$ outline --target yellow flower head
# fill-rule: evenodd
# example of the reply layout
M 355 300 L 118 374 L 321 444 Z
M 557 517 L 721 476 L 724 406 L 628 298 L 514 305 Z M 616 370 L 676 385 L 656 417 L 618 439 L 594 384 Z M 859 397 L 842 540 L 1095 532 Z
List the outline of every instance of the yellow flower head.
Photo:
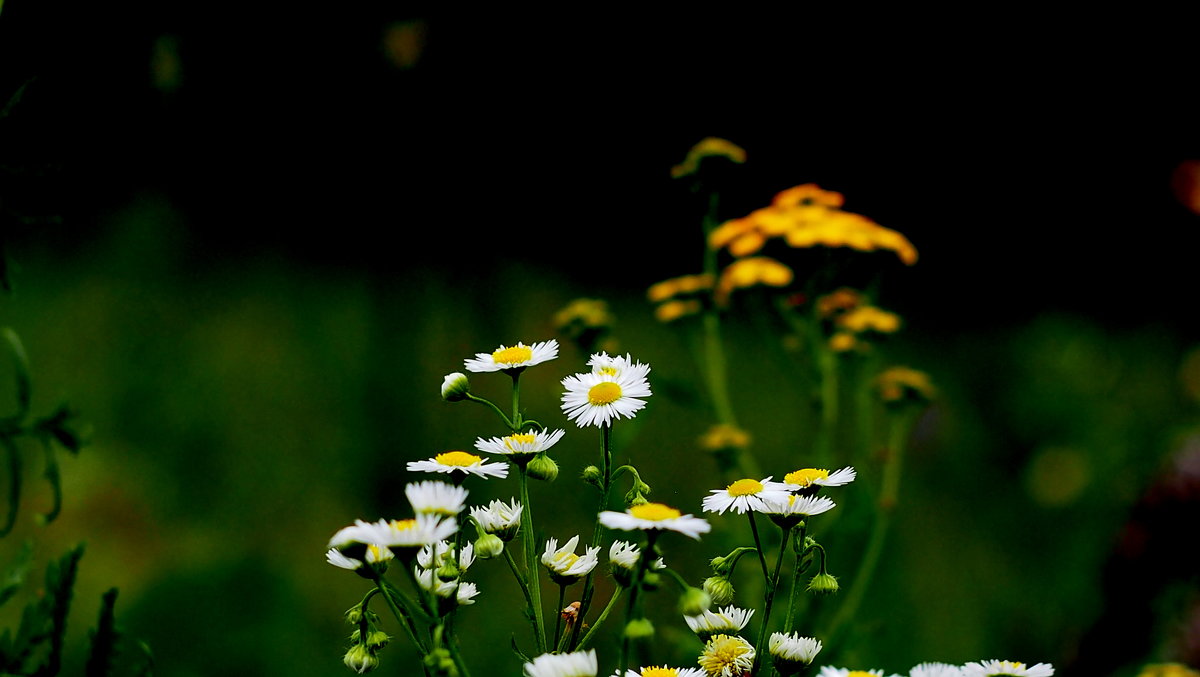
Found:
M 722 273 L 716 289 L 715 298 L 719 305 L 725 305 L 728 301 L 729 296 L 734 289 L 761 286 L 786 287 L 792 283 L 794 276 L 792 269 L 772 258 L 759 256 L 737 260 L 726 267 Z
M 673 299 L 658 306 L 655 310 L 655 316 L 658 321 L 665 323 L 669 323 L 687 316 L 698 314 L 702 311 L 703 306 L 699 300 L 693 299 L 683 300 Z
M 741 164 L 746 161 L 746 151 L 730 141 L 716 137 L 707 137 L 696 144 L 689 150 L 683 162 L 671 168 L 671 174 L 672 178 L 681 178 L 695 174 L 699 171 L 702 160 L 711 157 L 722 157 L 734 163 Z
M 1172 663 L 1173 664 L 1156 664 L 1146 665 L 1138 675 L 1138 677 L 1200 677 L 1200 672 L 1190 669 L 1184 665 Z
M 573 300 L 555 313 L 554 320 L 557 330 L 568 334 L 589 329 L 602 329 L 610 327 L 613 323 L 613 317 L 608 309 L 607 303 L 601 299 L 579 298 Z
M 847 311 L 836 319 L 837 326 L 845 330 L 856 333 L 871 331 L 890 334 L 896 332 L 900 327 L 901 322 L 899 316 L 895 314 L 870 305 L 864 305 Z
M 908 400 L 920 402 L 926 402 L 931 400 L 936 396 L 936 391 L 928 375 L 924 372 L 901 366 L 896 366 L 885 370 L 876 378 L 876 386 L 881 399 L 887 404 L 899 404 Z
M 675 297 L 693 294 L 710 290 L 713 286 L 713 276 L 709 274 L 694 274 L 668 279 L 652 285 L 647 291 L 647 297 L 652 302 L 658 303 Z
M 751 437 L 747 431 L 729 424 L 713 424 L 699 439 L 700 447 L 706 451 L 715 452 L 730 449 L 743 449 L 750 445 Z

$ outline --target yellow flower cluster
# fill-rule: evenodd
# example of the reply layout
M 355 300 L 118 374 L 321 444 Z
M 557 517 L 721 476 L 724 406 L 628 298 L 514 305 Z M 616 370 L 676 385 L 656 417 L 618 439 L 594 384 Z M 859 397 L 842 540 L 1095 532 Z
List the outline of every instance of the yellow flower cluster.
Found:
M 835 323 L 839 328 L 856 333 L 871 331 L 890 334 L 896 332 L 900 327 L 900 319 L 898 315 L 870 305 L 861 305 L 838 316 Z
M 779 261 L 765 256 L 738 259 L 723 270 L 716 288 L 715 297 L 717 304 L 722 306 L 726 304 L 730 295 L 734 289 L 758 286 L 786 287 L 792 283 L 794 276 L 792 269 Z
M 750 446 L 751 438 L 748 432 L 736 426 L 728 424 L 713 424 L 699 439 L 699 444 L 703 450 L 713 452 L 729 449 L 742 449 Z
M 709 157 L 723 157 L 734 163 L 743 164 L 746 160 L 746 151 L 730 141 L 716 137 L 709 137 L 700 141 L 690 149 L 683 162 L 672 167 L 670 175 L 674 178 L 680 178 L 693 175 L 698 172 L 702 160 Z
M 671 322 L 686 316 L 699 313 L 703 308 L 703 304 L 699 297 L 712 289 L 714 284 L 713 275 L 697 274 L 672 278 L 652 285 L 647 291 L 647 297 L 651 302 L 660 304 L 655 310 L 655 315 L 658 320 L 665 323 Z
M 882 226 L 867 217 L 840 209 L 844 197 L 839 193 L 824 190 L 813 184 L 805 184 L 778 193 L 770 206 L 755 211 L 744 217 L 725 222 L 710 234 L 709 246 L 714 249 L 726 248 L 734 257 L 743 257 L 759 252 L 771 238 L 780 238 L 791 248 L 832 247 L 846 247 L 865 252 L 884 250 L 893 252 L 908 266 L 917 261 L 917 250 L 901 233 Z
M 923 402 L 932 400 L 936 396 L 936 391 L 927 373 L 901 366 L 896 366 L 885 370 L 877 377 L 876 384 L 881 399 L 887 404 L 898 404 L 908 400 Z
M 1145 666 L 1137 677 L 1200 677 L 1200 673 L 1185 666 L 1180 664 L 1170 663 L 1172 664 L 1154 664 Z

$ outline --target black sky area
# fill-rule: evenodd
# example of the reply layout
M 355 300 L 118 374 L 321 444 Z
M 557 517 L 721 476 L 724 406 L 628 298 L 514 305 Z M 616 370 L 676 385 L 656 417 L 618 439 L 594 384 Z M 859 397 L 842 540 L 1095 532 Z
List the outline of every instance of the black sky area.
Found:
M 1003 324 L 1049 309 L 1090 313 L 1116 326 L 1154 322 L 1190 330 L 1180 310 L 1193 286 L 1200 219 L 1173 199 L 1170 174 L 1181 160 L 1200 157 L 1193 93 L 1196 66 L 1179 17 L 1004 15 L 981 8 L 976 16 L 797 8 L 785 15 L 654 17 L 548 9 L 543 13 L 424 12 L 385 2 L 303 9 L 295 5 L 180 3 L 76 4 L 6 0 L 0 20 L 0 95 L 28 86 L 0 130 L 6 175 L 5 206 L 62 219 L 31 226 L 5 220 L 17 235 L 80 245 L 101 234 L 105 217 L 138 195 L 165 194 L 179 211 L 197 262 L 277 252 L 317 266 L 354 267 L 384 272 L 457 260 L 463 270 L 486 271 L 500 261 L 575 271 L 590 256 L 609 257 L 633 288 L 696 269 L 700 247 L 685 194 L 666 174 L 693 143 L 708 135 L 724 136 L 747 148 L 750 161 L 732 179 L 726 201 L 730 218 L 766 204 L 777 190 L 809 181 L 847 194 L 847 206 L 907 235 L 922 253 L 919 265 L 895 277 L 896 293 L 936 307 L 946 323 Z M 388 25 L 415 19 L 425 22 L 427 42 L 414 68 L 398 70 L 381 47 Z M 181 78 L 173 92 L 154 87 L 150 60 L 163 36 L 177 49 Z

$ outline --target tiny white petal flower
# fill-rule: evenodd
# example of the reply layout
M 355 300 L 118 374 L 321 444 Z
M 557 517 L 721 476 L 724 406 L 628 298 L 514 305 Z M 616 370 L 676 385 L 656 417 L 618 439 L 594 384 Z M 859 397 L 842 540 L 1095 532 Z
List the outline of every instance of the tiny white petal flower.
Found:
M 579 536 L 573 536 L 559 549 L 556 538 L 550 538 L 547 542 L 544 553 L 541 558 L 541 563 L 548 568 L 552 578 L 561 584 L 568 584 L 581 578 L 590 572 L 598 564 L 598 557 L 599 547 L 586 547 L 584 556 L 576 555 L 574 550 L 579 540 Z
M 836 668 L 828 666 L 823 666 L 818 677 L 861 677 L 864 675 L 869 675 L 875 677 L 882 677 L 885 673 L 880 669 L 865 670 L 853 670 L 845 668 Z M 891 677 L 900 677 L 894 675 Z
M 629 508 L 626 512 L 604 511 L 599 514 L 599 522 L 608 528 L 628 531 L 635 530 L 669 530 L 678 532 L 696 540 L 700 540 L 700 535 L 711 530 L 711 526 L 706 520 L 688 515 L 682 515 L 680 511 L 660 503 L 647 503 Z
M 962 667 L 962 677 L 1051 677 L 1054 673 L 1054 669 L 1051 664 L 1040 663 L 1028 667 L 1022 663 L 1004 660 L 989 660 L 980 662 L 970 662 Z
M 398 547 L 409 547 L 416 548 L 447 539 L 457 531 L 457 524 L 455 518 L 451 517 L 444 518 L 434 514 L 418 514 L 415 518 L 403 520 L 382 520 L 368 525 L 367 543 L 393 548 Z
M 761 511 L 765 508 L 764 500 L 785 501 L 790 492 L 783 483 L 775 482 L 768 476 L 762 480 L 746 479 L 737 480 L 724 489 L 710 490 L 710 495 L 704 498 L 702 502 L 703 511 L 722 513 L 731 509 L 741 515 L 748 510 Z
M 465 488 L 438 481 L 424 481 L 419 483 L 408 483 L 405 488 L 405 494 L 414 510 L 418 514 L 456 515 L 465 508 L 465 500 L 469 492 Z
M 372 538 L 373 532 L 371 524 L 361 520 L 356 520 L 354 525 L 343 528 L 336 532 L 329 542 L 327 547 L 338 549 L 357 544 L 365 545 L 373 543 Z
M 625 672 L 624 677 L 705 677 L 705 673 L 702 670 L 694 668 L 676 668 L 664 666 L 658 667 L 651 666 L 636 670 L 630 669 Z M 612 677 L 620 677 L 619 670 L 613 673 Z
M 519 532 L 521 516 L 524 506 L 513 498 L 511 505 L 505 503 L 499 500 L 493 500 L 485 507 L 480 506 L 470 510 L 471 515 L 486 533 L 496 535 L 506 542 L 511 541 Z
M 936 662 L 927 662 L 916 665 L 909 671 L 909 677 L 962 677 L 962 670 L 959 666 Z
M 454 544 L 449 541 L 444 540 L 436 543 L 422 547 L 417 554 L 417 562 L 422 568 L 436 570 L 452 561 L 460 571 L 466 571 L 475 561 L 474 547 L 471 542 L 467 542 L 463 548 L 462 555 L 459 559 L 455 552 Z
M 548 341 L 535 343 L 528 346 L 519 341 L 515 346 L 507 347 L 503 345 L 491 353 L 477 353 L 475 359 L 465 359 L 464 364 L 466 369 L 473 372 L 489 372 L 514 370 L 536 365 L 556 358 L 558 354 L 558 344 L 556 340 L 552 339 Z
M 782 500 L 764 498 L 764 508 L 760 511 L 769 514 L 787 517 L 794 516 L 808 517 L 826 512 L 836 506 L 832 500 L 823 496 L 806 496 L 789 494 Z
M 604 351 L 592 355 L 587 363 L 592 369 L 593 374 L 619 377 L 632 367 L 639 366 L 634 363 L 629 355 L 623 356 L 610 356 Z M 647 374 L 649 370 L 644 364 L 639 367 L 644 367 Z
M 499 454 L 507 456 L 514 455 L 525 455 L 532 456 L 553 446 L 565 435 L 562 429 L 553 431 L 545 430 L 534 433 L 518 433 L 502 437 L 495 437 L 490 439 L 478 438 L 475 443 L 476 449 L 488 453 Z
M 777 670 L 782 674 L 791 675 L 796 673 L 810 665 L 822 648 L 822 643 L 814 638 L 801 636 L 797 633 L 788 634 L 776 632 L 771 634 L 768 647 Z
M 506 478 L 508 473 L 508 468 L 506 464 L 484 462 L 481 457 L 462 451 L 452 451 L 439 454 L 429 460 L 407 462 L 407 470 L 411 472 L 432 472 L 449 474 L 455 472 L 459 472 L 486 478 L 491 477 Z
M 602 372 L 581 373 L 563 378 L 562 384 L 566 390 L 563 394 L 561 407 L 566 415 L 580 427 L 590 425 L 603 426 L 619 418 L 631 418 L 646 405 L 644 398 L 652 395 L 646 376 L 650 370 L 649 366 L 641 363 L 631 364 L 631 359 L 628 355 L 624 358 L 611 359 L 612 365 L 604 367 L 598 363 L 594 366 Z M 589 363 L 597 362 L 602 354 L 596 354 Z M 616 367 L 616 359 L 623 359 L 620 365 Z
M 685 621 L 691 630 L 699 636 L 703 642 L 710 637 L 717 634 L 734 635 L 743 630 L 755 612 L 753 609 L 742 609 L 731 605 L 723 608 L 716 612 L 708 611 L 698 616 L 684 616 Z
M 831 473 L 826 469 L 810 468 L 799 469 L 784 476 L 784 483 L 791 490 L 797 490 L 806 489 L 815 486 L 825 487 L 842 486 L 856 480 L 856 471 L 851 467 L 846 467 Z
M 457 589 L 456 601 L 460 605 L 464 606 L 474 604 L 474 599 L 479 593 L 476 583 L 470 582 L 460 582 Z
M 739 677 L 750 670 L 753 666 L 755 655 L 755 649 L 748 641 L 738 636 L 721 634 L 712 637 L 707 642 L 698 662 L 709 677 Z
M 326 556 L 327 562 L 334 566 L 349 570 L 356 570 L 362 566 L 362 562 L 360 560 L 349 558 L 341 554 L 342 553 L 333 547 L 327 551 Z
M 596 677 L 598 669 L 595 650 L 584 651 L 562 654 L 543 654 L 524 664 L 523 669 L 524 677 Z

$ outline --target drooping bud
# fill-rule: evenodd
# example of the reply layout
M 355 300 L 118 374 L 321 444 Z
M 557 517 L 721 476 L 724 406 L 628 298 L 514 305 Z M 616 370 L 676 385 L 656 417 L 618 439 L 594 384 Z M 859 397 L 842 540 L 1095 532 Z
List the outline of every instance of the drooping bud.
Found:
M 437 569 L 436 574 L 439 580 L 447 582 L 457 579 L 462 573 L 454 561 L 452 557 L 448 557 L 443 560 L 442 566 Z
M 554 460 L 544 453 L 540 453 L 533 458 L 527 466 L 527 470 L 529 477 L 552 482 L 557 478 L 559 470 L 558 465 Z
M 703 589 L 710 597 L 712 603 L 722 606 L 732 603 L 735 593 L 734 587 L 728 578 L 721 576 L 713 576 L 706 579 L 703 583 Z
M 467 399 L 470 388 L 469 380 L 463 373 L 455 372 L 445 376 L 441 389 L 441 395 L 444 400 L 448 402 L 455 402 Z
M 459 673 L 455 664 L 452 656 L 446 648 L 442 647 L 435 649 L 425 656 L 423 662 L 430 675 L 437 677 L 458 677 Z
M 654 627 L 650 620 L 645 618 L 638 618 L 628 622 L 624 630 L 625 637 L 635 640 L 642 639 L 647 639 L 654 636 Z
M 484 534 L 475 541 L 475 554 L 482 559 L 488 559 L 500 556 L 503 552 L 504 548 L 504 543 L 502 539 L 494 534 Z
M 383 631 L 375 630 L 370 632 L 365 641 L 366 646 L 376 651 L 389 643 L 391 639 L 391 637 Z
M 602 484 L 603 475 L 601 470 L 597 467 L 593 465 L 588 465 L 582 472 L 582 479 L 589 484 L 593 485 L 598 489 L 603 489 Z
M 348 650 L 344 657 L 344 664 L 349 668 L 360 674 L 363 674 L 376 668 L 379 664 L 379 660 L 373 651 L 363 644 L 357 644 Z
M 808 591 L 817 594 L 832 594 L 837 592 L 839 588 L 836 577 L 826 573 L 819 573 L 812 578 L 807 588 Z
M 709 609 L 713 601 L 710 594 L 701 589 L 693 587 L 689 587 L 681 596 L 679 602 L 679 610 L 685 616 L 696 616 L 702 614 Z

